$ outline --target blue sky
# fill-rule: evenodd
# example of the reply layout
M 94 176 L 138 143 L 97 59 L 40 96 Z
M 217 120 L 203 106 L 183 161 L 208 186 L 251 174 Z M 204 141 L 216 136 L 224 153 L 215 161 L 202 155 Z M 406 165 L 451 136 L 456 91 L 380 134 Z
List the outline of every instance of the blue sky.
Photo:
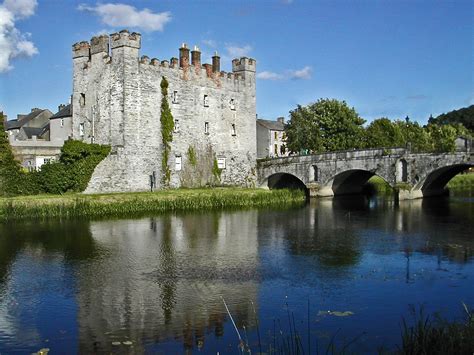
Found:
M 208 59 L 216 49 L 221 54 L 223 70 L 229 70 L 231 58 L 244 55 L 257 59 L 257 112 L 259 117 L 273 119 L 284 116 L 298 104 L 307 104 L 323 97 L 344 100 L 368 121 L 384 116 L 393 119 L 407 116 L 424 124 L 430 114 L 436 115 L 474 103 L 474 0 L 443 1 L 439 0 L 336 0 L 318 1 L 288 0 L 244 1 L 204 1 L 194 0 L 172 1 L 131 1 L 3 0 L 0 10 L 0 107 L 11 119 L 36 107 L 44 107 L 56 112 L 58 104 L 66 102 L 72 90 L 71 45 L 101 32 L 111 33 L 124 28 L 143 33 L 141 54 L 165 60 L 178 55 L 178 47 L 184 42 L 191 46 L 198 45 L 203 53 L 203 60 Z

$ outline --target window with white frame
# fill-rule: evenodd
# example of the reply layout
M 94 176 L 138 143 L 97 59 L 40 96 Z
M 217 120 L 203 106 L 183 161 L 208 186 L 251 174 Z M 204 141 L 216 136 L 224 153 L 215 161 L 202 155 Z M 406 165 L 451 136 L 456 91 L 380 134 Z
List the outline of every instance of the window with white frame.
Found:
M 204 95 L 203 103 L 204 107 L 209 107 L 209 97 L 208 95 Z
M 176 155 L 175 158 L 175 171 L 181 171 L 182 169 L 182 157 L 180 155 Z
M 63 127 L 64 125 L 64 120 L 62 117 L 60 120 L 60 126 Z
M 231 110 L 235 110 L 235 102 L 233 98 L 230 100 L 230 108 Z
M 80 123 L 79 126 L 79 134 L 82 138 L 84 135 L 84 123 Z
M 174 121 L 174 133 L 178 133 L 180 130 L 180 126 L 179 121 L 180 120 L 176 119 Z
M 173 91 L 172 102 L 172 103 L 177 104 L 178 102 L 178 91 Z
M 209 122 L 205 122 L 204 127 L 204 132 L 205 134 L 209 134 Z
M 217 160 L 217 165 L 218 169 L 225 169 L 226 167 L 226 158 L 222 157 L 218 157 Z

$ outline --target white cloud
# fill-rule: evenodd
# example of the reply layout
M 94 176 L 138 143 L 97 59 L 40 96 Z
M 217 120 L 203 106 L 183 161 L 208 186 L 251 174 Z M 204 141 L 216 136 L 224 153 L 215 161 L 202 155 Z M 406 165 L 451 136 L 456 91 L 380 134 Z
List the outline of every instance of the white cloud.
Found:
M 23 18 L 31 17 L 34 13 L 37 5 L 37 0 L 6 0 L 3 2 L 3 6 L 18 19 Z
M 11 60 L 17 57 L 30 57 L 38 53 L 38 49 L 35 47 L 34 43 L 29 40 L 30 34 L 26 33 L 21 33 L 15 26 L 16 20 L 26 18 L 34 14 L 37 4 L 36 0 L 18 0 L 14 1 L 6 0 L 0 6 L 0 73 L 2 73 L 12 69 Z
M 312 68 L 309 66 L 305 66 L 305 67 L 299 70 L 295 70 L 290 72 L 290 78 L 293 79 L 297 80 L 300 79 L 306 80 L 311 79 L 312 73 Z
M 299 80 L 306 80 L 311 79 L 312 73 L 312 69 L 310 66 L 306 66 L 299 70 L 288 70 L 283 73 L 277 73 L 268 71 L 264 71 L 257 74 L 257 78 L 263 80 L 284 80 L 288 79 Z
M 226 45 L 225 47 L 229 56 L 233 58 L 244 57 L 248 56 L 251 51 L 252 51 L 252 47 L 249 45 L 240 46 L 232 45 Z
M 206 39 L 202 40 L 202 43 L 209 47 L 214 48 L 218 47 L 217 46 L 217 44 L 215 40 L 209 39 Z
M 273 72 L 268 71 L 264 71 L 259 73 L 258 72 L 257 77 L 258 79 L 267 80 L 279 80 L 284 79 L 284 76 L 280 74 Z
M 139 10 L 132 6 L 124 4 L 114 4 L 110 3 L 104 4 L 99 3 L 95 6 L 90 6 L 82 4 L 77 7 L 81 11 L 87 11 L 99 16 L 102 23 L 114 27 L 130 27 L 139 28 L 145 31 L 153 32 L 154 31 L 163 31 L 165 25 L 171 21 L 171 13 L 169 12 L 154 13 L 148 9 Z

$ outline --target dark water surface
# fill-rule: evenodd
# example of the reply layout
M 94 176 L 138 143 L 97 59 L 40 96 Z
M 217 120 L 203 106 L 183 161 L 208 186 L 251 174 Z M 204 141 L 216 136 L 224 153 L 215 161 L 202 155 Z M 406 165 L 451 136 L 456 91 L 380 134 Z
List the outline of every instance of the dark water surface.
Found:
M 361 353 L 374 353 L 381 345 L 393 350 L 400 341 L 400 323 L 403 316 L 410 320 L 410 305 L 423 305 L 426 313 L 437 312 L 450 319 L 460 319 L 463 314 L 461 301 L 474 307 L 474 198 L 467 193 L 455 197 L 404 202 L 397 206 L 389 200 L 358 197 L 313 201 L 305 207 L 284 211 L 260 210 L 232 212 L 215 212 L 104 221 L 80 221 L 28 222 L 0 225 L 0 353 L 30 353 L 45 347 L 51 349 L 51 354 L 72 353 L 189 353 L 238 354 L 238 337 L 223 304 L 224 298 L 243 338 L 247 337 L 254 354 L 259 350 L 256 319 L 260 322 L 260 343 L 266 353 L 274 345 L 273 332 L 289 335 L 293 320 L 308 354 L 308 333 L 313 354 L 318 343 L 323 352 L 333 336 L 337 345 L 346 344 L 357 337 L 349 349 Z M 308 331 L 308 300 L 310 326 Z

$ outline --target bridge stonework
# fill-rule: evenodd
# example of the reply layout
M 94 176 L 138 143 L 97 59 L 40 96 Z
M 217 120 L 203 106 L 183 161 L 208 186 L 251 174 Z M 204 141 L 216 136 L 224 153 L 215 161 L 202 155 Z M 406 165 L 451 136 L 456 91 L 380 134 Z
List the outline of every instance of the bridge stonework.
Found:
M 257 172 L 259 186 L 265 188 L 281 187 L 279 183 L 285 179 L 302 184 L 309 190 L 310 196 L 329 197 L 336 195 L 353 194 L 360 193 L 365 183 L 374 175 L 379 176 L 399 192 L 399 199 L 411 199 L 443 193 L 446 184 L 452 177 L 474 165 L 473 153 L 469 151 L 452 153 L 413 153 L 403 148 L 393 148 L 391 149 L 374 149 L 324 153 L 312 155 L 294 156 L 272 159 L 262 159 L 257 162 Z

